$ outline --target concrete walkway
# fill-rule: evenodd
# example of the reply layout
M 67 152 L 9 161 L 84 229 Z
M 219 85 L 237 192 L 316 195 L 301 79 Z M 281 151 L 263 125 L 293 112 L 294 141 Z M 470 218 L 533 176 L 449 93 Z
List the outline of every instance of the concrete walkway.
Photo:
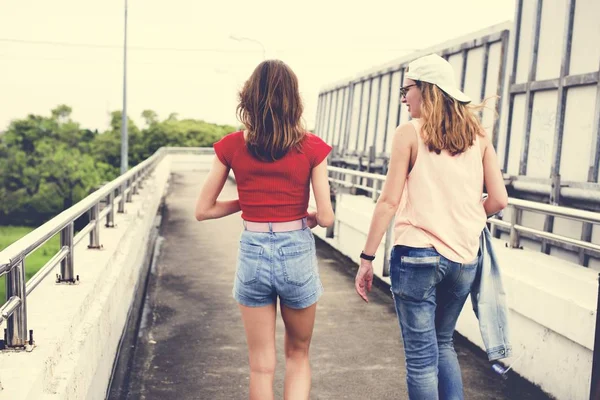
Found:
M 172 400 L 196 399 L 217 400 L 247 399 L 248 371 L 245 337 L 237 306 L 231 295 L 241 225 L 240 214 L 220 220 L 197 223 L 193 217 L 194 203 L 199 192 L 204 173 L 194 172 L 179 172 L 173 174 L 162 233 L 164 240 L 158 261 L 151 275 L 145 307 L 146 312 L 134 357 L 127 399 Z M 407 399 L 404 360 L 400 332 L 388 288 L 374 289 L 367 305 L 356 295 L 353 288 L 355 265 L 319 240 L 317 244 L 321 277 L 326 291 L 319 303 L 311 351 L 313 378 L 312 399 Z M 536 389 L 513 374 L 505 381 L 493 372 L 482 351 L 458 337 L 456 347 L 462 367 L 466 399 L 547 399 Z M 283 323 L 279 317 L 277 324 L 278 369 L 275 380 L 276 399 L 283 399 Z M 227 182 L 223 198 L 237 197 L 235 184 Z

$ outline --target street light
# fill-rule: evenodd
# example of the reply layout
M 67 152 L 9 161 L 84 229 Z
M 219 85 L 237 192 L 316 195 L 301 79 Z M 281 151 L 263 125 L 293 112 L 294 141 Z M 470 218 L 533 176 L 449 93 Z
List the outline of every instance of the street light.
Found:
M 260 45 L 262 49 L 263 56 L 263 60 L 267 59 L 266 58 L 266 53 L 264 45 L 259 41 L 258 40 L 246 37 L 239 37 L 234 35 L 230 35 L 229 38 L 236 41 L 248 41 L 253 42 Z
M 124 27 L 124 45 L 123 76 L 123 102 L 122 115 L 121 138 L 121 162 L 120 171 L 123 175 L 128 169 L 128 149 L 127 114 L 126 91 L 127 53 L 127 16 L 128 0 L 125 0 Z

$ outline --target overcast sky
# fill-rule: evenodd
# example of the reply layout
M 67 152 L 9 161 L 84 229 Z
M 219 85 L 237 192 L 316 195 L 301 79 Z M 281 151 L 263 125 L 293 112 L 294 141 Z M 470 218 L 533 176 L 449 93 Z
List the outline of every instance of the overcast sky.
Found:
M 298 76 L 305 105 L 305 119 L 309 128 L 313 128 L 319 89 L 361 71 L 398 58 L 416 49 L 426 48 L 514 18 L 515 0 L 482 1 L 478 0 L 423 0 L 411 2 L 398 0 L 372 0 L 353 4 L 339 0 L 269 1 L 129 0 L 128 39 L 128 115 L 141 125 L 141 110 L 152 109 L 163 119 L 175 111 L 182 118 L 196 118 L 222 124 L 238 124 L 235 115 L 238 90 L 263 57 L 262 45 L 268 58 L 279 58 L 291 66 Z M 122 108 L 123 39 L 124 1 L 42 0 L 0 1 L 0 131 L 5 130 L 11 119 L 22 118 L 31 113 L 48 115 L 51 108 L 64 103 L 74 108 L 73 118 L 87 128 L 103 130 L 108 126 L 108 112 Z M 249 38 L 261 43 L 248 40 L 235 41 L 230 36 Z

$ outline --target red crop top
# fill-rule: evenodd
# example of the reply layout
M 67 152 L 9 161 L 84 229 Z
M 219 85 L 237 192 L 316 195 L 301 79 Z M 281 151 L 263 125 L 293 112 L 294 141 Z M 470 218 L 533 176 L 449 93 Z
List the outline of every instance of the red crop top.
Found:
M 235 176 L 243 219 L 248 221 L 263 222 L 281 222 L 299 219 L 307 216 L 309 197 L 311 170 L 322 162 L 330 152 L 332 148 L 320 138 L 308 132 L 301 145 L 301 151 L 292 148 L 283 158 L 273 162 L 264 162 L 253 157 L 248 151 L 246 147 L 243 131 L 239 131 L 227 135 L 213 145 L 217 158 L 226 166 L 232 169 Z

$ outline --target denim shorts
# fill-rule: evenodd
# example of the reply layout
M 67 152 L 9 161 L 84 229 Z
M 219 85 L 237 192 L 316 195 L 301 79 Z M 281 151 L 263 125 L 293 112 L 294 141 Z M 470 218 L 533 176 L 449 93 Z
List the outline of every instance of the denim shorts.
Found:
M 239 304 L 250 307 L 260 307 L 276 303 L 278 296 L 281 303 L 289 308 L 300 309 L 308 307 L 317 302 L 323 292 L 323 287 L 319 276 L 314 237 L 312 231 L 306 226 L 304 229 L 286 232 L 256 232 L 244 230 L 241 235 L 233 291 L 233 296 Z

